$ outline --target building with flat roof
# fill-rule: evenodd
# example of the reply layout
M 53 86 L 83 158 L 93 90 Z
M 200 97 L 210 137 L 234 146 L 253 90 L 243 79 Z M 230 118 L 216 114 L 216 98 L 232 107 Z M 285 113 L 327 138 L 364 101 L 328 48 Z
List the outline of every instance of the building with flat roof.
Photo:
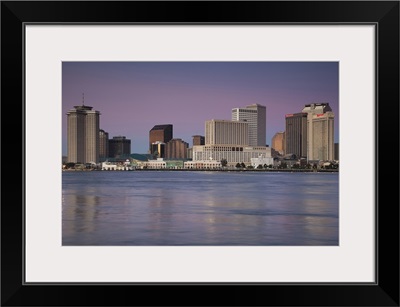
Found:
M 285 154 L 294 154 L 298 157 L 307 157 L 307 113 L 295 113 L 293 114 L 285 114 Z
M 204 145 L 202 146 L 193 146 L 193 156 L 192 161 L 219 161 L 226 160 L 228 166 L 234 166 L 238 163 L 244 163 L 247 165 L 251 165 L 251 158 L 258 158 L 261 156 L 265 158 L 271 158 L 271 148 L 265 146 L 255 147 L 239 145 L 234 146 L 222 145 Z
M 215 119 L 211 120 L 207 120 L 205 123 L 205 145 L 249 145 L 248 123 L 243 121 L 216 120 Z
M 166 144 L 163 142 L 157 141 L 151 144 L 150 153 L 153 157 L 158 158 L 164 158 L 165 156 L 165 152 Z
M 334 160 L 339 160 L 339 143 L 334 143 Z
M 200 135 L 194 135 L 193 137 L 192 135 L 193 141 L 193 146 L 200 145 L 205 145 L 205 137 Z
M 100 112 L 92 109 L 94 107 L 82 105 L 80 106 L 76 106 L 67 112 L 67 158 L 68 162 L 79 163 L 92 163 L 90 162 L 99 163 L 99 138 Z
M 152 152 L 152 144 L 159 142 L 166 143 L 170 141 L 173 137 L 173 125 L 171 124 L 163 124 L 161 125 L 155 125 L 149 132 L 149 150 L 151 154 Z
M 188 152 L 187 151 L 188 147 L 188 143 L 184 141 L 181 139 L 176 138 L 171 140 L 165 144 L 165 158 L 168 159 L 187 159 Z
M 105 161 L 109 156 L 109 136 L 108 132 L 103 131 L 105 130 L 100 129 L 99 132 L 99 158 L 100 162 Z
M 272 139 L 271 146 L 271 147 L 281 155 L 283 155 L 285 152 L 285 132 L 276 132 Z
M 109 157 L 113 158 L 131 154 L 131 140 L 126 138 L 125 136 L 116 136 L 109 140 Z
M 305 105 L 302 112 L 307 114 L 307 160 L 334 160 L 334 114 L 328 103 L 314 103 Z
M 248 126 L 249 140 L 248 145 L 253 146 L 266 146 L 266 107 L 262 105 L 258 104 L 252 104 L 242 108 L 236 108 L 232 109 L 232 121 L 244 121 L 248 123 L 249 127 Z

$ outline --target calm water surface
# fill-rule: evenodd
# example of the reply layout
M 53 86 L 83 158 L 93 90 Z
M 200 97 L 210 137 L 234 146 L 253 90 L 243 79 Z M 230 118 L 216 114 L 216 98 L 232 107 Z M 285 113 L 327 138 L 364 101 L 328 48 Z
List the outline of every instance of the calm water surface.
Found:
M 248 246 L 285 245 L 289 246 L 310 245 L 339 245 L 338 220 L 339 206 L 338 173 L 292 173 L 236 172 L 143 171 L 117 172 L 97 171 L 99 172 L 63 172 L 62 183 L 63 202 L 62 219 L 62 233 L 63 245 L 98 245 L 121 246 L 152 245 L 156 246 L 197 245 L 225 245 Z

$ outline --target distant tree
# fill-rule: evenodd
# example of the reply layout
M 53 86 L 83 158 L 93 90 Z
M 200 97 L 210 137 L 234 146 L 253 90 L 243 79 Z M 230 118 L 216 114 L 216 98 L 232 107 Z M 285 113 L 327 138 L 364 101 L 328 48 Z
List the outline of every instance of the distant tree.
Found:
M 228 163 L 226 159 L 222 159 L 221 162 L 221 166 L 223 167 L 227 166 Z
M 244 162 L 242 162 L 241 165 L 242 168 L 246 168 L 246 164 L 245 166 Z
M 262 166 L 266 169 L 269 167 L 267 166 L 269 165 L 265 164 Z
M 263 167 L 260 163 L 257 167 L 257 169 L 263 169 Z
M 247 166 L 247 169 L 253 169 L 255 168 L 251 165 Z
M 235 167 L 237 168 L 241 168 L 242 167 L 240 163 L 237 163 Z

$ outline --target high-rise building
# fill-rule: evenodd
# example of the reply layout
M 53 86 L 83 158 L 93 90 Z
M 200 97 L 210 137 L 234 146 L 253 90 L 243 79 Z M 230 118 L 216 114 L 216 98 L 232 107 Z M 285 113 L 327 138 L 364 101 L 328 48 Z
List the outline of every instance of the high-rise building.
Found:
M 307 160 L 334 160 L 334 114 L 328 103 L 313 103 L 305 105 L 302 112 L 307 113 Z
M 100 162 L 105 161 L 109 156 L 109 136 L 108 132 L 103 131 L 105 130 L 100 129 L 99 132 L 99 158 Z
M 182 139 L 173 139 L 166 143 L 165 150 L 165 158 L 168 159 L 186 159 L 187 155 L 188 143 L 183 141 Z
M 229 167 L 235 166 L 238 163 L 243 163 L 247 165 L 251 165 L 251 159 L 265 158 L 272 163 L 271 152 L 271 148 L 267 147 L 265 143 L 261 146 L 249 146 L 249 123 L 244 121 L 214 120 L 208 120 L 205 124 L 205 145 L 194 145 L 192 151 L 192 160 L 197 163 L 207 163 L 211 161 L 226 161 Z
M 99 130 L 100 112 L 92 109 L 94 107 L 86 106 L 82 104 L 82 106 L 76 106 L 67 112 L 67 148 L 68 162 L 78 163 L 92 163 L 90 162 L 99 163 Z
M 246 121 L 249 125 L 249 146 L 266 146 L 266 107 L 258 104 L 247 105 L 245 108 L 236 108 L 232 109 L 232 121 Z
M 205 137 L 200 135 L 194 135 L 193 138 L 193 146 L 200 145 L 204 145 L 205 143 Z
M 126 138 L 125 136 L 116 136 L 109 140 L 109 157 L 115 158 L 117 157 L 129 155 L 131 154 L 131 140 Z
M 149 150 L 151 154 L 152 152 L 152 144 L 158 142 L 166 143 L 172 139 L 173 137 L 173 125 L 171 124 L 164 124 L 162 125 L 155 125 L 149 132 Z
M 166 144 L 163 142 L 157 141 L 151 144 L 150 152 L 151 154 L 152 155 L 157 158 L 165 158 L 165 150 Z
M 220 145 L 222 144 L 227 145 L 249 145 L 249 126 L 247 122 L 241 121 L 217 120 L 212 119 L 205 122 L 205 145 Z
M 285 154 L 294 154 L 299 158 L 307 156 L 307 113 L 295 113 L 293 114 L 285 114 Z
M 339 160 L 339 143 L 334 143 L 334 160 Z
M 280 154 L 283 155 L 285 152 L 285 132 L 276 132 L 272 139 L 272 145 L 271 147 Z

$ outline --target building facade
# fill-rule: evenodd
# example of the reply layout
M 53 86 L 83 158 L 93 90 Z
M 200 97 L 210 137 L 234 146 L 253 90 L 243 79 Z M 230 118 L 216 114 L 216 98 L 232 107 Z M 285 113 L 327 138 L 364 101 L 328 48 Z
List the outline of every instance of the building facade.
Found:
M 241 121 L 217 120 L 212 119 L 205 122 L 205 145 L 243 145 L 249 145 L 248 123 Z
M 92 163 L 90 162 L 99 163 L 99 138 L 100 112 L 92 109 L 93 107 L 83 105 L 81 106 L 76 106 L 67 112 L 67 150 L 68 162 L 79 163 Z
M 245 108 L 236 108 L 232 109 L 232 121 L 244 121 L 248 123 L 249 127 L 249 146 L 266 146 L 266 107 L 258 104 L 247 105 Z
M 285 153 L 285 132 L 276 132 L 272 139 L 271 147 L 281 155 L 284 155 Z
M 163 142 L 157 141 L 153 143 L 152 142 L 150 150 L 152 156 L 156 158 L 164 158 L 165 156 L 165 152 L 166 144 Z
M 339 143 L 334 143 L 334 160 L 339 160 Z
M 307 113 L 296 113 L 294 114 L 285 114 L 285 154 L 295 154 L 298 158 L 307 156 Z
M 229 166 L 234 166 L 238 163 L 244 163 L 247 165 L 251 165 L 251 158 L 258 158 L 261 156 L 265 158 L 271 158 L 271 148 L 264 146 L 256 147 L 244 146 L 236 145 L 238 146 L 218 145 L 204 145 L 202 146 L 193 146 L 193 161 L 221 161 L 225 159 L 227 160 Z
M 99 158 L 100 162 L 102 162 L 106 160 L 109 156 L 109 136 L 108 132 L 103 131 L 105 130 L 100 129 L 99 132 Z
M 204 160 L 206 161 L 185 161 L 184 164 L 184 168 L 187 169 L 219 169 L 223 166 L 222 165 L 220 161 Z
M 201 145 L 205 145 L 205 137 L 200 135 L 195 135 L 191 138 L 193 138 L 193 146 Z
M 302 111 L 307 114 L 307 160 L 334 160 L 334 114 L 328 103 L 315 103 L 311 104 L 306 104 Z
M 188 143 L 183 141 L 182 139 L 173 139 L 166 143 L 165 148 L 165 158 L 168 159 L 187 159 L 188 152 L 187 151 L 188 147 Z
M 109 157 L 114 158 L 131 154 L 131 140 L 126 138 L 125 136 L 116 136 L 109 140 Z
M 170 141 L 173 137 L 173 125 L 171 124 L 165 124 L 161 125 L 155 125 L 149 132 L 149 150 L 152 155 L 152 144 L 159 142 L 166 143 Z

